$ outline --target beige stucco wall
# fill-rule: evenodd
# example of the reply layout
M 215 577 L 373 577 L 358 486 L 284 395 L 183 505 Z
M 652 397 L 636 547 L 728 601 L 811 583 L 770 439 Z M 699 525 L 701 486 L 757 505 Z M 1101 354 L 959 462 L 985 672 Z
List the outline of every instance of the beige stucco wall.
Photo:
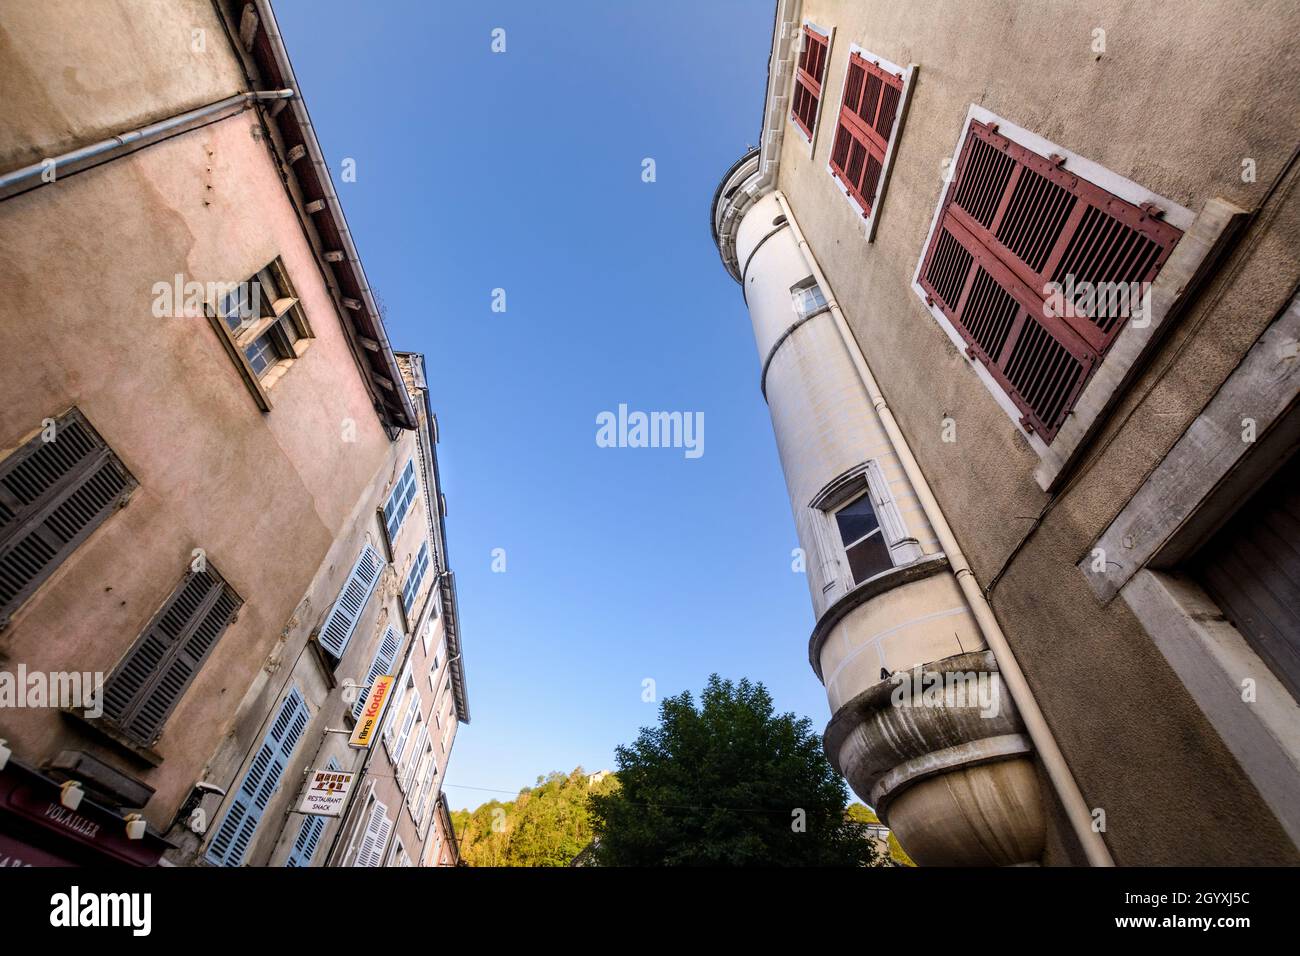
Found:
M 1300 137 L 1300 76 L 1292 42 L 1299 14 L 1292 3 L 1097 3 L 1084 12 L 1075 5 L 1020 2 L 812 2 L 803 4 L 803 16 L 836 29 L 814 158 L 801 136 L 786 136 L 778 178 L 868 360 L 996 610 L 1090 805 L 1107 811 L 1107 842 L 1119 863 L 1295 863 L 1300 856 L 1122 601 L 1100 606 L 1075 564 L 1290 296 L 1300 268 L 1300 218 L 1292 178 L 1265 197 Z M 1109 418 L 1089 460 L 1055 502 L 1033 480 L 1038 457 L 909 288 L 944 183 L 941 176 L 972 102 L 1193 210 L 1217 195 L 1261 214 L 1211 285 Z M 919 72 L 872 245 L 862 238 L 861 219 L 832 183 L 826 167 L 850 42 Z M 1106 52 L 1098 58 L 1090 44 L 1096 27 L 1106 29 Z M 1255 159 L 1258 182 L 1241 181 L 1242 160 Z M 1048 861 L 1067 858 L 1068 845 L 1052 837 Z M 945 417 L 956 421 L 957 442 L 941 441 Z
M 312 719 L 292 757 L 246 856 L 246 865 L 282 865 L 297 837 L 303 816 L 296 813 L 306 770 L 326 767 L 332 755 L 343 770 L 360 771 L 366 751 L 348 746 L 348 734 L 326 731 L 350 730 L 353 725 L 352 703 L 344 700 L 343 687 L 346 680 L 361 686 L 389 625 L 404 639 L 398 651 L 399 663 L 405 653 L 407 628 L 401 605 L 401 578 L 398 568 L 410 561 L 410 547 L 395 549 L 396 564 L 386 563 L 376 588 L 366 604 L 344 654 L 336 667 L 308 645 L 337 599 L 363 546 L 370 545 L 386 560 L 387 546 L 379 512 L 395 487 L 401 469 L 416 449 L 415 432 L 401 432 L 358 500 L 320 568 L 244 696 L 233 721 L 233 728 L 203 770 L 203 778 L 217 783 L 234 794 L 290 686 L 299 688 L 307 703 Z M 203 805 L 213 823 L 201 841 L 186 838 L 182 852 L 171 856 L 179 863 L 205 850 L 230 801 L 208 796 Z M 313 862 L 322 866 L 338 821 L 328 823 Z M 424 521 L 423 507 L 417 497 L 406 521 Z
M 0 638 L 0 655 L 30 668 L 110 671 L 181 578 L 194 548 L 201 548 L 245 604 L 168 721 L 156 748 L 166 757 L 157 769 L 127 766 L 159 791 L 147 807 L 151 823 L 167 823 L 231 725 L 236 706 L 268 657 L 362 494 L 389 456 L 389 445 L 356 366 L 342 327 L 264 141 L 253 138 L 253 114 L 244 113 L 0 203 L 0 270 L 6 277 L 6 294 L 0 306 L 0 353 L 13 357 L 0 384 L 0 455 L 16 447 L 38 430 L 42 419 L 77 405 L 140 483 L 129 505 L 99 527 L 16 614 Z M 316 336 L 308 350 L 271 389 L 273 411 L 261 413 L 206 319 L 153 317 L 153 283 L 184 279 L 241 281 L 276 255 L 281 256 Z M 123 759 L 47 711 L 3 714 L 4 730 L 21 756 L 39 761 L 64 747 L 79 747 Z
M 0 0 L 0 102 L 5 103 L 5 123 L 0 128 L 0 171 L 19 167 L 226 97 L 246 89 L 246 82 L 210 0 L 56 0 L 34 3 L 29 0 Z

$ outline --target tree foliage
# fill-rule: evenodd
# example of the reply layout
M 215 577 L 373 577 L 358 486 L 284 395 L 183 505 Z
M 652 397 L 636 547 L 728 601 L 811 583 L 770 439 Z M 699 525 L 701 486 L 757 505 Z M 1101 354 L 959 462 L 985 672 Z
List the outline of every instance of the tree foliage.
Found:
M 874 847 L 859 827 L 846 819 L 847 788 L 825 757 L 809 719 L 775 713 L 771 696 L 761 683 L 723 681 L 715 674 L 710 677 L 697 705 L 689 691 L 660 702 L 658 727 L 643 728 L 634 743 L 616 748 L 619 789 L 591 797 L 592 819 L 600 837 L 594 858 L 599 865 L 871 865 L 877 862 Z
M 505 803 L 493 799 L 471 812 L 463 810 L 452 813 L 453 823 L 460 842 L 462 860 L 472 866 L 567 866 L 579 852 L 591 842 L 593 835 L 587 800 L 591 794 L 609 792 L 618 786 L 612 776 L 590 787 L 587 774 L 580 766 L 569 774 L 554 772 L 538 779 L 535 787 L 522 789 L 516 799 Z

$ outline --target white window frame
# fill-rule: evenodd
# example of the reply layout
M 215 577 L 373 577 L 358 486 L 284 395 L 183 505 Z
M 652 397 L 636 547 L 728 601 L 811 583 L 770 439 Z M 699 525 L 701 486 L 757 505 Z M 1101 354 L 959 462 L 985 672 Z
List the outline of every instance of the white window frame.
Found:
M 843 108 L 843 96 L 852 57 L 855 53 L 889 73 L 902 74 L 903 85 L 893 126 L 881 170 L 878 191 L 870 213 L 864 216 L 862 208 L 834 172 L 830 162 L 835 142 L 827 152 L 825 170 L 832 182 L 853 211 L 856 218 L 862 221 L 864 238 L 869 243 L 874 242 L 879 216 L 879 212 L 884 200 L 900 135 L 905 121 L 916 76 L 920 66 L 914 63 L 904 67 L 852 43 L 845 61 L 835 117 L 835 126 L 838 131 L 840 113 Z
M 791 61 L 790 88 L 786 103 L 786 121 L 794 130 L 796 135 L 808 144 L 808 155 L 811 160 L 814 155 L 823 107 L 828 94 L 827 81 L 833 48 L 835 27 L 825 28 L 806 18 L 802 21 L 799 33 L 798 49 Z M 794 100 L 795 90 L 798 84 L 798 66 L 807 39 L 803 31 L 804 26 L 826 38 L 826 55 L 820 79 L 821 92 L 811 126 L 810 135 L 806 135 L 794 118 Z
M 439 679 L 446 663 L 446 642 L 445 637 L 439 643 L 438 649 L 433 654 L 427 674 L 427 679 L 430 686 L 430 692 L 436 695 Z
M 814 276 L 810 275 L 790 287 L 792 307 L 798 321 L 802 322 L 829 309 L 829 305 L 824 291 Z M 814 289 L 822 302 L 806 309 L 801 297 L 813 291 Z
M 418 727 L 422 720 L 422 703 L 417 689 L 412 688 L 412 693 L 407 713 L 403 716 L 403 723 L 394 740 L 394 746 L 389 755 L 396 770 L 403 766 L 402 761 L 406 746 L 410 740 L 413 733 L 418 733 Z
M 824 595 L 838 588 L 839 594 L 847 594 L 868 582 L 855 582 L 834 516 L 842 508 L 867 494 L 880 526 L 880 533 L 889 553 L 895 569 L 922 559 L 923 552 L 917 537 L 910 532 L 898 508 L 879 461 L 871 459 L 842 474 L 820 491 L 809 504 L 814 516 L 813 527 L 822 571 Z

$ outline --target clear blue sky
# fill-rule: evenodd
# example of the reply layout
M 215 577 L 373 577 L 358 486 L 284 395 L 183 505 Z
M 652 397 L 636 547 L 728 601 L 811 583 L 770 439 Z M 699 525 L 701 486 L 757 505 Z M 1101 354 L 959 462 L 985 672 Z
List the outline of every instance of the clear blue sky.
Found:
M 278 0 L 277 15 L 371 282 L 384 302 L 395 348 L 425 352 L 442 438 L 438 453 L 447 496 L 450 562 L 457 574 L 472 723 L 460 730 L 446 783 L 452 807 L 474 806 L 552 770 L 613 768 L 613 748 L 656 720 L 656 706 L 642 702 L 642 680 L 653 678 L 660 697 L 701 688 L 710 672 L 764 681 L 781 709 L 809 715 L 820 731 L 829 715 L 823 691 L 805 659 L 812 618 L 805 580 L 790 567 L 795 535 L 768 414 L 758 389 L 759 364 L 739 287 L 725 274 L 709 236 L 708 206 L 720 176 L 758 137 L 773 12 L 762 0 L 536 3 Z M 688 461 L 680 449 L 599 448 L 595 416 L 622 403 L 633 409 L 704 412 L 704 455 Z M 506 53 L 491 53 L 491 30 L 506 30 Z M 357 182 L 341 182 L 339 163 L 356 160 Z M 506 313 L 490 311 L 494 288 L 506 289 Z M 506 549 L 507 572 L 492 573 L 494 548 Z M 655 159 L 657 182 L 641 182 L 645 157 Z

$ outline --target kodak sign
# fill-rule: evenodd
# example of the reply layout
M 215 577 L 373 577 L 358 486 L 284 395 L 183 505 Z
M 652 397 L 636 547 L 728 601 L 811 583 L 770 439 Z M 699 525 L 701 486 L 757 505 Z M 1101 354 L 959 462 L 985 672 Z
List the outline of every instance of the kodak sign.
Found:
M 370 687 L 363 710 L 354 728 L 349 742 L 352 747 L 364 749 L 369 747 L 381 724 L 381 719 L 395 679 L 393 675 L 384 675 L 376 678 Z

